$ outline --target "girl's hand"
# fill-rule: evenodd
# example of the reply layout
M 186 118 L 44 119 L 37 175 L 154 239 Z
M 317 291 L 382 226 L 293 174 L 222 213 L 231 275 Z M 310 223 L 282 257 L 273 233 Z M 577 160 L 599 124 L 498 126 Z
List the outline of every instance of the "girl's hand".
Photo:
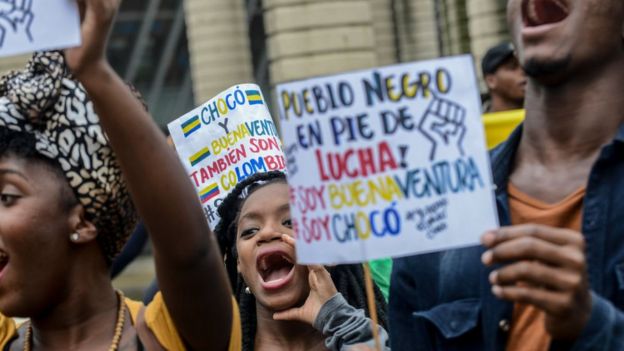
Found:
M 77 0 L 80 9 L 81 19 L 81 28 L 82 46 L 65 50 L 65 55 L 67 64 L 76 78 L 80 79 L 88 75 L 91 70 L 95 68 L 107 67 L 106 51 L 108 36 L 114 21 L 121 0 Z
M 276 313 L 272 316 L 276 320 L 291 320 L 304 322 L 313 325 L 322 306 L 337 293 L 337 291 L 330 274 L 323 265 L 308 265 L 309 274 L 308 278 L 310 287 L 310 293 L 303 306 Z M 284 234 L 281 240 L 294 247 L 296 241 L 288 235 Z

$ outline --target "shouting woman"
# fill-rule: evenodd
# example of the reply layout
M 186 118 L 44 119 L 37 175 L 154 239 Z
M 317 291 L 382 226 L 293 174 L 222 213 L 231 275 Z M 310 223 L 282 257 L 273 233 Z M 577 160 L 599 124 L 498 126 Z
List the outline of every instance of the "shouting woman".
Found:
M 289 189 L 284 174 L 279 172 L 257 173 L 239 183 L 218 208 L 221 220 L 216 230 L 225 259 L 229 275 L 241 307 L 241 318 L 243 333 L 243 350 L 344 350 L 359 346 L 365 349 L 374 345 L 371 321 L 365 315 L 366 301 L 363 272 L 361 265 L 343 265 L 332 267 L 330 272 L 323 266 L 305 266 L 296 264 L 292 224 L 289 203 Z M 382 326 L 386 325 L 385 302 L 379 289 L 375 287 L 377 313 L 380 317 Z M 386 331 L 381 326 L 377 326 L 381 339 L 381 343 L 385 346 L 388 340 Z

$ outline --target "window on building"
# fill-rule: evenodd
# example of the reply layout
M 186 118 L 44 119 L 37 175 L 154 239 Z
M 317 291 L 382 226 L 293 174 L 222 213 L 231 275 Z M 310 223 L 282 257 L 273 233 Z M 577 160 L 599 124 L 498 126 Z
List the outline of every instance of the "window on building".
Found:
M 133 0 L 123 2 L 112 33 L 108 53 L 111 64 L 124 79 L 132 84 L 143 94 L 151 113 L 159 124 L 163 125 L 180 116 L 194 107 L 193 93 L 188 44 L 185 25 L 185 14 L 182 0 Z

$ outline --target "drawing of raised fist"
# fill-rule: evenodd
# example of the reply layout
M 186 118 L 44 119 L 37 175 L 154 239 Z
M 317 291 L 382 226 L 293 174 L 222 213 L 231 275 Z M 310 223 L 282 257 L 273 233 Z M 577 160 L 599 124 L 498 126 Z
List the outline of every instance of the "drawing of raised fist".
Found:
M 32 0 L 0 0 L 0 49 L 3 45 L 7 35 L 20 35 L 25 37 L 24 39 L 32 42 L 33 38 L 31 32 L 31 26 L 34 19 L 34 14 L 32 11 Z
M 460 155 L 464 155 L 463 145 L 463 141 L 467 130 L 465 125 L 466 109 L 462 106 L 452 101 L 440 98 L 434 95 L 434 96 L 419 124 L 418 128 L 423 135 L 432 142 L 432 147 L 430 155 L 430 160 L 436 159 L 440 150 L 447 149 L 456 149 Z

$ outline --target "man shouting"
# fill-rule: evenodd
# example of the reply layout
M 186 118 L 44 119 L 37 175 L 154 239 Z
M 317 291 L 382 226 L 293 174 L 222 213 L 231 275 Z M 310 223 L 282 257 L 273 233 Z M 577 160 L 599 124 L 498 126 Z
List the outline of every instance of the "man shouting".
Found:
M 575 350 L 624 350 L 624 97 L 621 92 L 624 75 L 624 2 L 620 0 L 509 0 L 507 18 L 519 61 L 529 78 L 526 93 L 526 121 L 509 139 L 491 154 L 501 229 L 485 233 L 482 239 L 484 246 L 395 260 L 390 298 L 392 350 L 506 350 L 510 351 Z

